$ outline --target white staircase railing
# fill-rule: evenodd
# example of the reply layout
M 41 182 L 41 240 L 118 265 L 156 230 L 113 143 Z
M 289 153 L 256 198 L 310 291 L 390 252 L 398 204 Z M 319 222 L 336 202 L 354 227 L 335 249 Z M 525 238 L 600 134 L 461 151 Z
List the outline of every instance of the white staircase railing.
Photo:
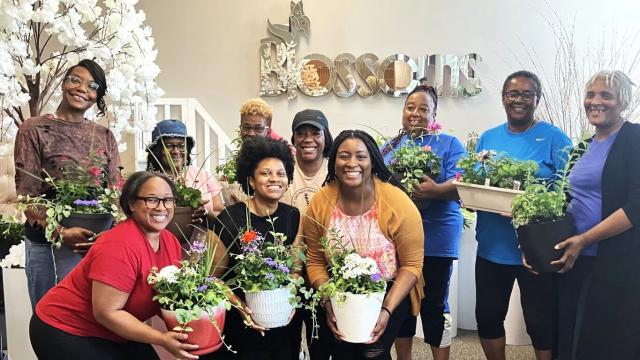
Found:
M 188 134 L 194 138 L 195 142 L 192 160 L 192 165 L 201 166 L 213 174 L 216 166 L 223 162 L 232 150 L 231 139 L 203 107 L 196 98 L 161 98 L 156 104 L 158 111 L 156 117 L 158 121 L 169 119 L 179 120 L 185 123 Z M 147 155 L 145 148 L 151 141 L 151 132 L 142 132 L 136 139 L 135 151 L 136 165 L 136 170 L 142 170 L 146 169 Z

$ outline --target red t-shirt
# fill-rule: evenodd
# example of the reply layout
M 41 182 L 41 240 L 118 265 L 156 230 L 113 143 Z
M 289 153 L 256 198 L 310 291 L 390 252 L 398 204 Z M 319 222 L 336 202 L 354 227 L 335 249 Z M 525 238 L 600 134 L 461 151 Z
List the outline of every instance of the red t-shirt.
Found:
M 154 252 L 138 225 L 132 219 L 128 219 L 101 236 L 82 260 L 67 277 L 44 296 L 36 306 L 36 314 L 44 322 L 58 329 L 75 335 L 97 337 L 119 342 L 124 340 L 95 320 L 92 308 L 92 281 L 99 281 L 130 295 L 123 309 L 142 321 L 159 313 L 159 305 L 151 300 L 155 293 L 146 280 L 152 267 L 160 268 L 170 265 L 177 265 L 181 258 L 181 249 L 178 240 L 167 230 L 163 230 L 160 235 L 160 245 L 158 251 Z

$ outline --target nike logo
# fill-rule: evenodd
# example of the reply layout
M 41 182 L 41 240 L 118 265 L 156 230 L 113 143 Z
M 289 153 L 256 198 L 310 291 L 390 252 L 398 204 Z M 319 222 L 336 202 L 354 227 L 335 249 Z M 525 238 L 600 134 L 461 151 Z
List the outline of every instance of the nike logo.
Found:
M 536 138 L 535 140 L 539 142 L 539 141 L 543 141 L 546 139 L 544 138 Z

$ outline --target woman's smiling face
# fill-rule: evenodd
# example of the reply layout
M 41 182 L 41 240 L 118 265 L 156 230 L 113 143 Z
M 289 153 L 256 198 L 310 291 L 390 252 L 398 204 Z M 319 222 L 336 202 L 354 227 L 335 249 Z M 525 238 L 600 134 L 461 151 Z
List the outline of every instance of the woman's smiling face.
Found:
M 335 163 L 335 176 L 342 185 L 350 187 L 360 187 L 371 178 L 372 165 L 370 155 L 364 142 L 357 138 L 348 138 L 340 144 L 337 151 Z

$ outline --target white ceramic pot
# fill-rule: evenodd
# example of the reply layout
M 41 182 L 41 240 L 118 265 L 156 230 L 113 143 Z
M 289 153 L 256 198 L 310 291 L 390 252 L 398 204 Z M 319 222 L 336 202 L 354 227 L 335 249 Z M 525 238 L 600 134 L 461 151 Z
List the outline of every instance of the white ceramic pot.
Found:
M 497 188 L 499 187 L 470 184 L 454 181 L 453 183 L 456 187 L 459 195 L 464 207 L 484 211 L 502 214 L 511 214 L 512 210 L 512 202 L 515 197 L 525 191 Z
M 378 293 L 366 294 L 338 293 L 331 297 L 331 305 L 337 321 L 337 327 L 344 335 L 344 340 L 353 343 L 363 343 L 371 340 L 371 334 L 375 326 L 380 313 L 384 296 L 384 292 L 376 292 Z
M 254 292 L 245 292 L 245 297 L 247 305 L 251 308 L 253 312 L 251 316 L 256 323 L 266 328 L 275 328 L 287 325 L 292 311 L 294 307 L 290 304 L 290 300 L 293 296 L 290 289 L 285 287 L 273 290 L 269 290 Z

